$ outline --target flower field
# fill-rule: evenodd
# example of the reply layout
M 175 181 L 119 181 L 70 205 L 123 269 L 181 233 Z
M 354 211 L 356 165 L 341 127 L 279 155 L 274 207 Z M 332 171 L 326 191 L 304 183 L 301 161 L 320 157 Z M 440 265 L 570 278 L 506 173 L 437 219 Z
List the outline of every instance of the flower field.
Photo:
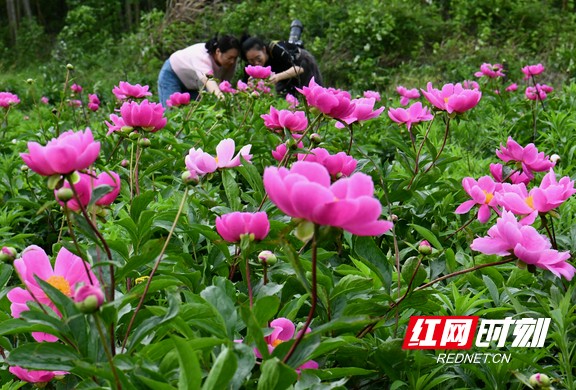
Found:
M 47 97 L 32 78 L 26 81 L 26 95 L 0 92 L 2 114 L 0 232 L 0 305 L 0 389 L 44 387 L 50 389 L 423 389 L 576 389 L 575 268 L 576 235 L 574 190 L 576 106 L 575 85 L 545 85 L 545 65 L 528 65 L 513 72 L 515 79 L 499 64 L 484 64 L 468 79 L 396 87 L 396 92 L 367 91 L 357 94 L 312 83 L 284 99 L 271 94 L 267 68 L 250 66 L 251 82 L 221 83 L 224 99 L 205 93 L 195 102 L 186 94 L 173 94 L 164 109 L 151 86 L 121 80 L 106 96 L 94 94 L 91 85 L 78 85 L 73 65 L 63 69 L 59 98 Z M 457 320 L 461 326 L 438 334 L 433 326 Z

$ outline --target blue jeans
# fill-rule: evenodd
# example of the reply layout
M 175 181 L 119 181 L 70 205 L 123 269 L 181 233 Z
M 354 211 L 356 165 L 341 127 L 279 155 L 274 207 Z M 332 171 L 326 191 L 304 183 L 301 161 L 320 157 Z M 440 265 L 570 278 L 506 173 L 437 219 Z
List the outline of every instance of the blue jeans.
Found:
M 180 80 L 173 70 L 168 59 L 165 62 L 161 69 L 158 79 L 158 88 L 159 100 L 163 107 L 166 107 L 166 102 L 173 93 L 178 92 L 182 93 L 186 92 L 190 93 L 191 100 L 196 100 L 199 94 L 197 90 L 191 90 L 187 89 L 185 85 Z

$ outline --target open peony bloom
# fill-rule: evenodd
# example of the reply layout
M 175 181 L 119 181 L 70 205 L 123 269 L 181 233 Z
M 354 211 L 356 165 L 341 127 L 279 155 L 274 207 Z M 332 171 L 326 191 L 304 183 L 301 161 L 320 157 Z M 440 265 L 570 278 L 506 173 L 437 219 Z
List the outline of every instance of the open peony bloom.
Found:
M 229 242 L 239 242 L 244 235 L 248 235 L 252 237 L 256 240 L 261 240 L 265 238 L 269 232 L 270 226 L 266 212 L 257 212 L 253 213 L 245 212 L 232 212 L 216 218 L 216 229 L 223 239 Z
M 347 117 L 342 119 L 345 123 L 349 124 L 357 122 L 369 120 L 378 117 L 386 107 L 381 107 L 374 110 L 374 106 L 376 101 L 374 98 L 359 98 L 357 99 L 353 99 L 352 102 L 355 106 L 351 114 Z M 341 122 L 337 122 L 336 125 L 337 128 L 344 128 L 344 126 Z
M 407 109 L 401 108 L 390 108 L 388 112 L 388 116 L 395 122 L 399 124 L 406 124 L 408 130 L 412 129 L 411 128 L 412 124 L 414 124 L 433 119 L 433 115 L 429 111 L 427 107 L 423 107 L 421 102 L 416 102 Z
M 530 86 L 526 88 L 525 93 L 526 98 L 530 100 L 545 100 L 547 97 L 547 93 L 541 88 L 540 84 L 536 84 L 534 88 Z
M 337 179 L 341 177 L 347 177 L 351 175 L 357 166 L 357 160 L 343 152 L 339 152 L 332 156 L 325 148 L 313 148 L 309 154 L 298 154 L 298 160 L 301 161 L 316 162 L 322 164 L 329 172 L 333 179 Z
M 299 102 L 298 99 L 291 94 L 287 94 L 285 100 L 289 103 L 289 107 L 292 111 L 294 109 L 298 106 Z
M 381 213 L 381 204 L 374 196 L 374 187 L 371 177 L 362 173 L 356 173 L 348 178 L 337 180 L 332 186 L 330 174 L 324 166 L 314 162 L 300 161 L 295 163 L 290 170 L 285 168 L 267 167 L 264 172 L 264 187 L 271 200 L 278 208 L 291 217 L 304 219 L 319 225 L 327 225 L 341 228 L 354 234 L 362 236 L 381 235 L 392 228 L 392 223 L 378 219 Z
M 217 145 L 216 149 L 217 155 L 214 157 L 200 149 L 191 148 L 188 155 L 185 159 L 185 163 L 187 168 L 190 173 L 192 178 L 196 178 L 200 175 L 203 175 L 214 172 L 220 168 L 231 168 L 241 165 L 240 156 L 248 162 L 252 157 L 250 153 L 251 145 L 243 146 L 238 153 L 234 156 L 235 148 L 235 142 L 231 139 L 224 139 Z
M 191 99 L 190 94 L 186 92 L 184 93 L 176 92 L 172 94 L 166 102 L 167 107 L 176 107 L 189 104 Z
M 351 101 L 350 95 L 348 92 L 332 88 L 325 88 L 317 84 L 313 77 L 309 84 L 309 85 L 297 90 L 304 95 L 308 104 L 309 105 L 314 107 L 324 114 L 336 119 L 342 119 L 349 117 L 354 111 L 355 103 Z
M 518 89 L 518 85 L 515 83 L 513 83 L 511 84 L 505 88 L 505 91 L 508 92 L 513 92 L 517 90 Z
M 381 96 L 379 92 L 369 90 L 363 92 L 363 97 L 366 98 L 372 98 L 376 100 L 374 101 L 381 101 Z
M 271 66 L 264 67 L 262 66 L 255 66 L 249 65 L 245 67 L 245 68 L 246 73 L 251 77 L 252 77 L 256 79 L 266 79 L 270 77 L 272 73 Z
M 261 115 L 261 118 L 264 119 L 264 123 L 267 128 L 274 130 L 281 130 L 286 129 L 290 131 L 299 132 L 305 131 L 308 125 L 308 120 L 306 117 L 305 112 L 301 111 L 279 110 L 272 106 L 270 108 L 270 113 Z
M 476 238 L 471 245 L 471 249 L 487 254 L 502 256 L 513 255 L 523 262 L 549 271 L 558 277 L 563 276 L 568 280 L 571 280 L 575 274 L 576 268 L 567 262 L 570 257 L 570 252 L 558 252 L 557 250 L 551 249 L 551 245 L 547 238 L 538 233 L 536 229 L 530 226 L 520 224 L 512 212 L 503 211 L 502 216 L 498 218 L 496 224 L 489 229 L 487 237 Z
M 475 89 L 479 90 L 480 88 L 479 84 L 475 81 L 471 80 L 464 80 L 462 83 L 463 88 L 466 89 Z
M 29 153 L 21 153 L 20 155 L 26 165 L 35 172 L 44 176 L 49 176 L 57 174 L 66 175 L 75 171 L 84 170 L 94 163 L 97 158 L 100 151 L 100 142 L 95 142 L 90 127 L 83 131 L 73 132 L 72 130 L 62 133 L 59 137 L 48 142 L 46 146 L 42 146 L 35 142 L 29 142 L 28 147 Z
M 289 146 L 288 144 L 292 142 L 297 142 L 295 146 L 299 149 L 305 148 L 303 142 L 298 140 L 302 137 L 301 136 L 300 134 L 293 134 L 293 137 L 296 141 L 289 140 L 279 145 L 271 152 L 273 157 L 278 161 L 281 162 L 284 158 L 288 150 Z
M 528 79 L 533 76 L 541 74 L 545 69 L 543 65 L 541 63 L 534 65 L 529 65 L 522 68 L 522 71 L 525 75 L 524 80 Z
M 95 111 L 94 112 L 98 110 L 100 105 L 100 101 L 97 95 L 95 94 L 90 94 L 88 95 L 89 99 L 88 107 L 91 111 Z
M 0 107 L 2 107 L 6 109 L 13 105 L 20 103 L 20 100 L 18 96 L 12 93 L 8 92 L 0 92 Z
M 473 199 L 463 202 L 455 211 L 456 214 L 462 214 L 467 212 L 476 205 L 480 205 L 478 212 L 478 220 L 483 223 L 485 223 L 490 219 L 491 213 L 491 209 L 496 210 L 497 203 L 494 195 L 501 185 L 499 183 L 495 183 L 489 176 L 484 176 L 476 180 L 470 177 L 464 178 L 462 182 L 463 187 L 466 192 Z
M 480 66 L 480 71 L 473 74 L 477 77 L 486 77 L 491 78 L 504 77 L 505 75 L 502 70 L 503 70 L 503 66 L 500 64 L 493 64 L 485 63 Z
M 405 106 L 409 103 L 411 99 L 418 99 L 420 96 L 420 94 L 416 88 L 410 89 L 408 89 L 402 86 L 398 86 L 396 89 L 397 93 L 401 96 L 400 105 Z
M 82 92 L 83 88 L 79 85 L 77 84 L 73 84 L 70 88 L 74 93 L 78 93 L 78 94 Z
M 51 381 L 54 377 L 59 376 L 67 375 L 69 372 L 61 371 L 52 371 L 32 370 L 28 370 L 24 368 L 17 366 L 9 366 L 9 372 L 16 376 L 16 377 L 22 381 L 30 383 L 46 383 Z
M 519 222 L 524 225 L 529 225 L 533 223 L 538 215 L 538 210 L 534 207 L 533 198 L 529 195 L 524 183 L 514 184 L 504 183 L 501 189 L 496 195 L 495 199 L 499 206 L 508 211 L 520 216 L 524 216 Z
M 500 149 L 496 150 L 496 154 L 503 162 L 513 162 L 520 163 L 523 171 L 531 180 L 534 177 L 532 172 L 539 172 L 546 171 L 553 167 L 555 163 L 549 160 L 549 156 L 545 156 L 543 152 L 539 152 L 533 143 L 528 144 L 526 147 L 522 147 L 510 137 L 507 140 L 506 146 L 500 145 Z
M 109 172 L 102 172 L 96 178 L 89 174 L 80 173 L 80 179 L 74 186 L 82 205 L 86 208 L 89 204 L 92 196 L 93 189 L 100 186 L 105 185 L 112 187 L 112 191 L 106 194 L 97 200 L 94 204 L 101 206 L 108 206 L 113 203 L 119 194 L 121 182 L 119 176 L 116 172 L 111 171 Z M 72 198 L 66 202 L 65 206 L 74 211 L 79 211 L 80 207 L 76 199 Z M 58 202 L 63 207 L 65 203 L 62 200 L 58 199 L 58 190 L 54 190 L 54 193 Z M 70 184 L 67 179 L 64 183 L 63 188 L 71 188 Z
M 106 206 L 110 205 L 115 201 L 119 194 L 121 189 L 121 181 L 119 176 L 115 171 L 101 172 L 93 183 L 94 188 L 104 185 L 112 187 L 112 190 L 97 200 L 95 204 L 101 206 Z
M 490 171 L 492 176 L 497 182 L 502 183 L 507 180 L 510 180 L 511 183 L 516 184 L 522 183 L 527 184 L 530 182 L 531 178 L 523 172 L 516 171 L 512 171 L 508 176 L 504 176 L 503 172 L 504 168 L 502 164 L 490 164 Z
M 126 126 L 123 119 L 117 115 L 115 114 L 111 114 L 109 118 L 112 122 L 112 123 L 105 121 L 106 126 L 107 124 L 108 130 L 107 135 L 109 135 L 117 131 L 119 131 L 124 127 Z
M 140 84 L 132 85 L 129 83 L 124 81 L 120 81 L 119 86 L 115 86 L 112 91 L 118 100 L 126 100 L 131 98 L 135 98 L 137 99 L 152 95 L 152 93 L 148 91 L 150 86 L 141 86 Z
M 90 265 L 86 263 L 79 257 L 71 253 L 65 248 L 61 248 L 58 254 L 53 268 L 47 255 L 40 247 L 33 245 L 26 248 L 22 253 L 21 258 L 14 261 L 14 266 L 20 278 L 26 286 L 26 289 L 19 287 L 13 289 L 8 292 L 7 296 L 11 303 L 11 313 L 14 318 L 19 318 L 21 313 L 29 310 L 27 303 L 33 300 L 32 293 L 40 304 L 46 305 L 58 313 L 55 306 L 35 280 L 34 276 L 40 278 L 59 290 L 65 295 L 73 299 L 79 285 L 90 285 L 99 286 L 99 281 L 90 269 Z M 56 341 L 57 337 L 33 331 L 33 337 L 38 341 Z M 88 275 L 85 268 L 88 267 Z
M 476 106 L 481 99 L 482 93 L 476 89 L 464 89 L 460 83 L 454 84 L 445 84 L 441 90 L 433 88 L 432 83 L 428 82 L 426 91 L 422 90 L 422 92 L 427 100 L 438 109 L 446 111 L 450 114 L 453 113 L 460 114 Z
M 238 92 L 232 87 L 232 86 L 230 82 L 226 80 L 224 80 L 219 84 L 219 88 L 223 93 L 227 93 L 234 94 Z
M 134 101 L 126 102 L 121 106 L 120 111 L 123 120 L 126 126 L 137 128 L 141 128 L 146 131 L 155 132 L 165 127 L 167 120 L 164 116 L 164 107 L 160 104 L 156 103 L 152 103 L 147 100 L 143 100 L 140 104 Z

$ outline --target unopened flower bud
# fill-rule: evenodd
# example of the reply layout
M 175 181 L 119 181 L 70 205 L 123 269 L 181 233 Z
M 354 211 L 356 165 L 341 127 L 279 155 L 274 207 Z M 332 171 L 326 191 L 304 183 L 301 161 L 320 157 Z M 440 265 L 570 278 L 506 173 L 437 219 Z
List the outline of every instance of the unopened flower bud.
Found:
M 551 381 L 549 377 L 544 374 L 539 373 L 532 375 L 529 379 L 529 384 L 535 389 L 549 389 L 551 385 Z
M 268 250 L 264 250 L 258 254 L 258 258 L 262 264 L 267 265 L 272 265 L 276 264 L 277 260 L 277 258 L 274 253 Z
M 138 140 L 140 138 L 140 134 L 136 132 L 130 132 L 128 138 L 130 138 L 132 140 Z
M 104 294 L 101 288 L 91 285 L 86 285 L 81 287 L 76 291 L 74 299 L 76 307 L 83 313 L 88 314 L 96 312 L 104 302 Z
M 426 240 L 424 240 L 419 244 L 418 249 L 419 253 L 425 256 L 430 255 L 432 252 L 432 248 L 428 241 Z
M 554 154 L 550 156 L 550 161 L 554 163 L 556 163 L 561 160 L 561 158 L 558 154 Z
M 394 214 L 390 214 L 387 219 L 392 222 L 394 222 L 398 221 L 398 216 Z
M 322 142 L 322 138 L 319 134 L 315 133 L 313 133 L 312 135 L 311 133 L 310 140 L 311 142 L 316 145 L 320 144 Z
M 219 112 L 221 113 L 216 114 L 216 119 L 221 120 L 219 119 L 223 119 L 224 116 L 223 113 Z
M 74 198 L 74 194 L 71 188 L 63 187 L 59 189 L 58 189 L 56 193 L 56 195 L 57 199 L 65 203 Z
M 296 150 L 298 149 L 298 145 L 299 141 L 296 139 L 292 138 L 287 141 L 287 145 L 290 150 Z
M 306 220 L 302 220 L 297 226 L 295 230 L 295 236 L 302 241 L 305 242 L 309 241 L 313 236 L 314 234 L 314 223 L 311 222 Z
M 259 97 L 259 93 L 256 91 L 254 91 L 250 93 L 250 96 L 253 98 L 257 98 Z
M 199 178 L 198 176 L 193 174 L 189 171 L 184 171 L 181 176 L 183 182 L 187 184 L 196 184 L 199 182 Z
M 34 79 L 30 78 L 29 77 L 26 81 L 26 83 L 30 85 L 34 84 Z
M 72 64 L 68 63 L 66 66 L 67 69 L 70 70 L 74 70 L 74 66 Z
M 121 128 L 121 132 L 126 134 L 130 133 L 134 130 L 133 127 L 129 126 L 122 126 Z
M 138 145 L 141 147 L 146 148 L 151 146 L 151 141 L 147 138 L 142 138 L 138 140 Z
M 23 172 L 27 172 L 29 169 L 30 168 L 26 165 L 22 165 L 20 168 L 21 171 Z
M 122 167 L 126 167 L 129 163 L 129 162 L 127 159 L 123 159 L 120 164 L 121 164 Z
M 15 248 L 11 247 L 6 247 L 5 245 L 0 251 L 0 260 L 1 262 L 12 261 L 16 258 L 17 254 L 17 252 Z

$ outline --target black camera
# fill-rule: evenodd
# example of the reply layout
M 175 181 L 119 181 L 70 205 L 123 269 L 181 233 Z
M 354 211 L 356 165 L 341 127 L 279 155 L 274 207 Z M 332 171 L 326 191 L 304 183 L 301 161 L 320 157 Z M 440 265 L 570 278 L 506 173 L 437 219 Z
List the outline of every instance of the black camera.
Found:
M 303 25 L 301 21 L 297 19 L 296 19 L 292 21 L 290 28 L 290 33 L 289 37 L 288 42 L 297 46 L 302 47 L 303 45 L 303 41 L 302 43 L 301 37 L 303 29 Z

